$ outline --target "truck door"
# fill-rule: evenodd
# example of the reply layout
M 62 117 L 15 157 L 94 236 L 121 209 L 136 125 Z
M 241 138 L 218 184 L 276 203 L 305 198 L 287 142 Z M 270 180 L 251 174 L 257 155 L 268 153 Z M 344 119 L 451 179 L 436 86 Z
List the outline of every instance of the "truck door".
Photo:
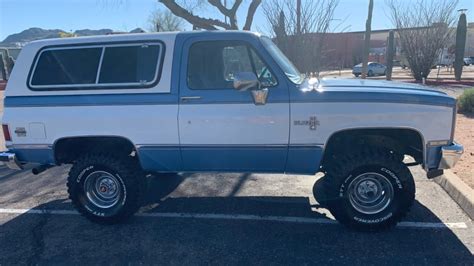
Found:
M 284 82 L 279 82 L 267 61 L 272 60 L 264 53 L 258 51 L 259 40 L 224 40 L 195 37 L 184 42 L 180 74 L 179 136 L 184 171 L 234 171 L 257 172 L 284 172 L 288 150 L 289 132 L 289 101 L 288 88 Z M 268 97 L 266 103 L 261 105 L 256 105 L 251 91 L 238 91 L 233 88 L 233 80 L 235 75 L 241 72 L 254 72 L 261 83 L 268 88 Z

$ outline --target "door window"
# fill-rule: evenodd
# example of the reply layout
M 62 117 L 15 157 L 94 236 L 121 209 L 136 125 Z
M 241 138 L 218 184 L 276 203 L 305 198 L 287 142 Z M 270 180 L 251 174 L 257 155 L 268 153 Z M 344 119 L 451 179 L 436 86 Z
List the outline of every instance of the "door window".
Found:
M 255 73 L 262 85 L 266 87 L 276 86 L 277 82 L 274 76 L 268 67 L 257 53 L 245 43 L 237 41 L 210 41 L 205 42 L 199 42 L 192 45 L 189 52 L 188 63 L 187 82 L 190 89 L 232 89 L 235 74 L 241 72 L 250 72 Z

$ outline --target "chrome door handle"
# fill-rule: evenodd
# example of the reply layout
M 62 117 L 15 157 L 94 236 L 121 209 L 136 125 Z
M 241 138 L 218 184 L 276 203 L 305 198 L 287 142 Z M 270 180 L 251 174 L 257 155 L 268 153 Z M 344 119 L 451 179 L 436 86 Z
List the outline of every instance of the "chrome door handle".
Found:
M 181 96 L 181 101 L 197 100 L 202 98 L 200 97 L 202 96 L 183 96 L 182 98 Z

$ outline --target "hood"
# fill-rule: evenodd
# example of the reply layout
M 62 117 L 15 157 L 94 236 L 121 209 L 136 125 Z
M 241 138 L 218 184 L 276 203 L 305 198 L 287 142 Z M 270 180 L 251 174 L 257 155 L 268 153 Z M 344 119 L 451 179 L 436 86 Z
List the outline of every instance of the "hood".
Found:
M 300 90 L 303 94 L 312 98 L 316 98 L 328 100 L 347 101 L 393 102 L 437 105 L 448 106 L 452 107 L 456 105 L 456 100 L 444 93 L 422 85 L 407 83 L 387 81 L 352 79 L 324 78 L 319 80 L 315 79 L 308 79 L 300 85 Z

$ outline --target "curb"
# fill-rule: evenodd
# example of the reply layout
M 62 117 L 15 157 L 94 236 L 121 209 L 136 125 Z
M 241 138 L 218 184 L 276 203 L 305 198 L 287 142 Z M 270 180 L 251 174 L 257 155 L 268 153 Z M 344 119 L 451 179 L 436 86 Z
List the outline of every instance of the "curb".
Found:
M 443 175 L 434 179 L 433 180 L 443 188 L 450 196 L 465 212 L 473 221 L 474 219 L 474 190 L 466 184 L 456 175 L 450 170 L 446 170 Z

